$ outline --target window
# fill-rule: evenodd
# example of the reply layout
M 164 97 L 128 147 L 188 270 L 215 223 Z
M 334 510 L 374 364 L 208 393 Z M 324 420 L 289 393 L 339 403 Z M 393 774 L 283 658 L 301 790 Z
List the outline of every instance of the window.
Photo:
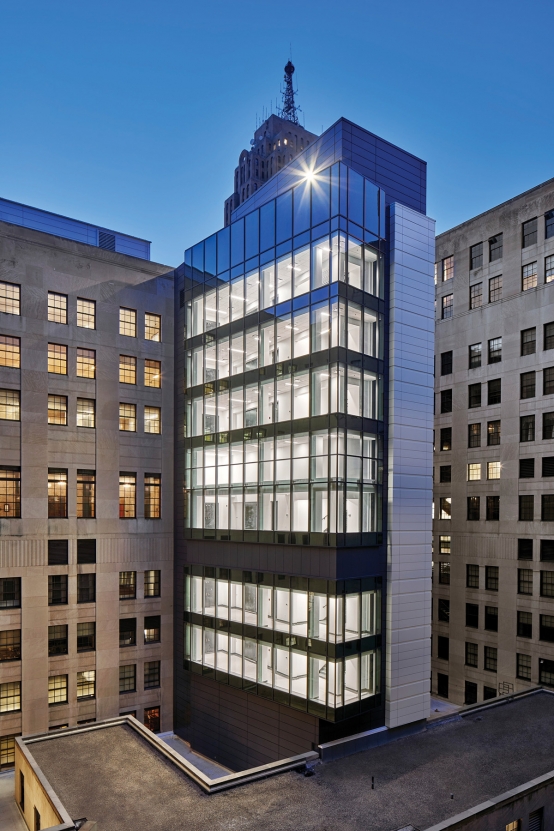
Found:
M 48 343 L 48 372 L 50 373 L 67 375 L 67 346 L 63 345 Z
M 68 654 L 68 625 L 53 625 L 48 627 L 48 656 L 64 655 Z
M 451 497 L 440 497 L 440 513 L 439 518 L 442 520 L 451 520 Z
M 126 571 L 122 572 L 119 572 L 119 599 L 123 600 L 136 599 L 136 572 L 132 571 Z
M 533 571 L 529 569 L 518 569 L 518 594 L 527 595 L 533 595 Z
M 20 477 L 20 469 L 13 467 L 0 467 L 0 516 L 7 518 L 17 518 L 21 516 Z
M 492 262 L 502 258 L 503 254 L 503 234 L 499 234 L 489 239 L 489 261 Z
M 469 642 L 465 642 L 465 665 L 472 667 L 478 667 L 478 644 Z
M 439 584 L 446 585 L 450 585 L 450 562 L 439 562 Z
M 542 477 L 550 477 L 554 476 L 554 457 L 542 457 Z
M 150 689 L 160 687 L 160 661 L 151 661 L 149 662 L 145 662 L 144 667 L 144 689 Z
M 497 648 L 488 646 L 484 646 L 484 669 L 493 672 L 497 672 Z
M 160 707 L 152 707 L 150 708 L 144 708 L 144 722 L 145 726 L 153 732 L 160 732 Z
M 467 477 L 468 481 L 476 481 L 481 479 L 481 463 L 468 463 L 468 470 Z
M 448 698 L 449 690 L 449 683 L 448 685 L 449 678 L 447 674 L 437 673 L 437 695 L 438 695 L 444 698 Z
M 486 496 L 486 521 L 499 521 L 499 503 L 500 497 L 495 495 L 493 496 Z
M 0 631 L 0 662 L 19 660 L 21 659 L 21 632 L 20 628 L 15 630 L 6 630 Z
M 517 678 L 525 680 L 531 680 L 531 656 L 517 653 L 516 658 L 516 674 Z
M 76 353 L 76 373 L 77 377 L 81 377 L 95 379 L 96 354 L 95 350 L 81 348 L 77 348 Z
M 520 399 L 526 399 L 535 397 L 535 380 L 536 376 L 535 371 L 520 374 Z
M 19 608 L 21 604 L 21 577 L 7 577 L 5 578 L 0 578 L 0 609 L 9 608 Z
M 495 480 L 500 479 L 501 468 L 501 464 L 498 460 L 493 462 L 487 462 L 487 480 Z
M 480 422 L 475 424 L 468 424 L 468 447 L 472 448 L 481 447 L 481 426 Z
M 442 278 L 443 282 L 452 279 L 454 275 L 453 274 L 454 267 L 453 260 L 453 255 L 447 257 L 442 260 Z
M 148 387 L 161 388 L 161 362 L 159 361 L 149 359 L 145 359 L 144 366 L 144 385 Z
M 150 616 L 144 618 L 144 644 L 159 642 L 161 639 L 161 630 L 160 615 Z
M 488 396 L 487 401 L 488 405 L 496 405 L 501 403 L 501 379 L 495 379 L 487 382 Z
M 453 294 L 449 294 L 442 297 L 441 304 L 441 315 L 442 319 L 448 319 L 452 318 L 453 314 Z
M 120 619 L 119 624 L 119 647 L 133 646 L 136 645 L 136 618 L 130 618 L 126 619 Z
M 489 303 L 497 302 L 501 299 L 502 295 L 502 276 L 498 276 L 493 278 L 489 279 Z
M 67 297 L 68 296 L 52 292 L 48 292 L 48 321 L 63 324 L 67 324 Z
M 77 672 L 77 700 L 90 699 L 95 699 L 95 670 L 85 671 Z
M 452 389 L 444 390 L 440 392 L 441 398 L 441 414 L 452 412 Z
M 0 282 L 0 312 L 16 315 L 20 315 L 20 287 L 21 286 L 5 282 Z
M 446 465 L 444 466 L 440 466 L 439 479 L 440 483 L 451 483 L 451 465 Z
M 519 637 L 532 638 L 532 612 L 518 611 L 517 614 L 517 636 Z
M 450 599 L 439 598 L 438 603 L 438 620 L 444 622 L 449 622 L 450 616 Z
M 478 628 L 479 622 L 479 606 L 475 604 L 466 603 L 466 619 L 465 626 L 471 628 Z
M 520 495 L 519 496 L 519 516 L 518 514 L 519 521 L 534 521 L 534 496 L 529 494 Z
M 161 476 L 158 474 L 145 474 L 144 481 L 144 517 L 147 519 L 157 519 L 161 517 Z
M 12 735 L 0 736 L 0 770 L 14 767 L 15 761 L 15 742 L 16 734 Z
M 159 342 L 161 339 L 161 316 L 156 314 L 149 313 L 145 313 L 145 339 L 147 340 Z
M 48 566 L 57 565 L 68 565 L 68 539 L 48 539 Z
M 545 258 L 545 282 L 548 283 L 554 280 L 554 255 L 550 255 Z
M 520 442 L 529 442 L 535 440 L 535 415 L 520 416 Z
M 20 339 L 15 337 L 0 335 L 0 366 L 19 368 L 20 366 Z
M 137 314 L 135 310 L 121 307 L 119 311 L 119 334 L 122 335 L 135 338 L 136 334 Z
M 85 538 L 85 539 L 77 539 L 77 565 L 86 564 L 96 564 L 96 539 Z
M 66 605 L 68 602 L 68 577 L 65 573 L 61 575 L 48 575 L 48 605 Z
M 95 471 L 85 470 L 77 470 L 77 502 L 76 506 L 77 512 L 77 518 L 95 518 Z
M 523 223 L 522 228 L 522 249 L 537 243 L 537 226 L 538 228 L 537 218 L 534 218 Z
M 554 686 L 554 660 L 539 659 L 539 683 L 549 686 Z M 540 826 L 536 826 L 540 830 Z
M 480 242 L 470 247 L 470 270 L 482 267 L 483 263 L 483 244 L 484 243 Z
M 437 641 L 437 656 L 439 659 L 449 661 L 449 638 L 444 636 L 438 636 Z
M 136 664 L 119 666 L 119 693 L 124 694 L 128 692 L 136 692 Z
M 95 602 L 96 573 L 77 574 L 77 603 L 91 603 Z
M 540 560 L 544 562 L 554 562 L 554 540 L 548 539 L 540 539 Z
M 478 343 L 469 346 L 469 367 L 470 369 L 482 367 L 481 366 L 482 343 Z
M 536 353 L 536 329 L 537 328 L 533 327 L 528 329 L 521 331 L 521 354 L 522 356 Z
M 497 632 L 498 630 L 498 608 L 490 606 L 485 606 L 485 622 L 484 626 L 485 630 Z
M 554 394 L 554 367 L 552 367 L 543 369 L 543 394 L 545 395 Z
M 67 491 L 68 475 L 66 470 L 48 469 L 48 518 L 67 518 Z
M 161 407 L 144 406 L 144 433 L 159 434 L 161 433 Z
M 478 383 L 468 385 L 468 407 L 470 408 L 481 407 L 481 385 L 482 384 Z
M 54 705 L 67 703 L 68 699 L 67 695 L 68 691 L 68 675 L 57 675 L 48 677 L 48 703 L 50 706 Z
M 441 451 L 446 451 L 451 450 L 452 434 L 452 428 L 442 428 L 440 432 L 440 439 L 441 443 L 440 448 Z
M 451 535 L 439 535 L 439 554 L 449 555 L 451 552 Z
M 522 538 L 524 539 L 518 539 L 518 559 L 523 560 L 533 560 L 533 539 Z
M 120 355 L 119 360 L 119 379 L 120 383 L 136 385 L 136 357 L 130 356 Z
M 540 614 L 540 631 L 539 637 L 541 641 L 554 642 L 554 616 Z
M 148 570 L 144 572 L 144 598 L 153 597 L 160 597 L 160 577 L 161 573 L 160 570 Z
M 544 325 L 544 350 L 549 350 L 554 348 L 554 322 L 551 322 Z
M 93 651 L 95 650 L 95 622 L 84 622 L 82 623 L 77 623 L 77 653 Z
M 483 299 L 482 288 L 483 283 L 478 283 L 470 286 L 470 310 L 478 308 L 482 306 Z
M 483 697 L 484 701 L 492 699 L 497 697 L 497 689 L 485 685 L 483 688 Z
M 477 683 L 468 681 L 465 681 L 465 687 L 464 704 L 469 705 L 477 703 Z
M 79 298 L 77 298 L 77 326 L 82 328 L 95 329 L 95 323 L 96 305 L 95 301 Z
M 492 421 L 487 423 L 487 446 L 495 446 L 500 444 L 501 426 L 500 420 Z
M 48 424 L 66 426 L 67 424 L 67 396 L 48 395 Z
M 125 431 L 136 432 L 136 404 L 125 404 L 119 403 L 119 431 Z
M 76 423 L 77 427 L 95 428 L 95 400 L 91 399 L 77 398 Z
M 499 568 L 495 566 L 485 566 L 485 586 L 486 590 L 491 591 L 498 591 L 499 579 Z
M 554 495 L 546 494 L 541 495 L 541 521 L 554 521 Z
M 526 291 L 533 288 L 537 287 L 537 263 L 533 262 L 522 267 L 522 291 Z
M 491 364 L 501 362 L 502 358 L 502 338 L 500 337 L 488 340 L 488 363 Z
M 120 518 L 136 518 L 136 474 L 121 473 L 119 477 L 119 514 Z
M 548 239 L 554 236 L 554 210 L 551 210 L 545 213 L 545 239 Z
M 543 432 L 542 434 L 543 440 L 549 440 L 554 438 L 554 413 L 551 412 L 547 413 L 543 413 Z
M 0 419 L 20 421 L 20 394 L 19 390 L 0 390 Z
M 453 369 L 453 353 L 451 350 L 441 354 L 441 376 L 447 375 L 452 373 Z
M 467 521 L 480 521 L 480 496 L 471 496 L 467 498 Z

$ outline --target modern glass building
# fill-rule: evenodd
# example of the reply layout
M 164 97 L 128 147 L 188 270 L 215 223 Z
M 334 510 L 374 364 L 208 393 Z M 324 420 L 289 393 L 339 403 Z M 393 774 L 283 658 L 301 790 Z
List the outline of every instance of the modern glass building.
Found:
M 175 728 L 198 749 L 235 768 L 304 750 L 313 744 L 381 726 L 396 727 L 428 716 L 433 348 L 433 223 L 425 215 L 425 163 L 342 119 L 234 211 L 231 224 L 185 252 L 185 262 L 177 271 L 177 331 L 183 331 L 183 350 L 175 356 L 184 384 L 177 392 L 177 502 L 182 506 L 176 528 L 177 646 Z

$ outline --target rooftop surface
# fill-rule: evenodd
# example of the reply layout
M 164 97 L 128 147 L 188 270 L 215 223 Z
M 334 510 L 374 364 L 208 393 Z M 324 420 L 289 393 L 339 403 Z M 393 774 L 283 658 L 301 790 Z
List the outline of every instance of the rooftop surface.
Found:
M 554 769 L 552 750 L 554 735 L 554 694 L 543 691 L 522 698 L 441 721 L 431 722 L 423 732 L 340 760 L 317 765 L 314 777 L 292 771 L 217 794 L 207 795 L 130 727 L 125 724 L 67 735 L 26 745 L 70 815 L 98 821 L 98 831 L 134 831 L 138 828 L 161 831 L 173 828 L 213 831 L 217 829 L 280 831 L 393 831 L 410 824 L 422 830 Z M 371 790 L 371 776 L 375 776 L 375 790 Z

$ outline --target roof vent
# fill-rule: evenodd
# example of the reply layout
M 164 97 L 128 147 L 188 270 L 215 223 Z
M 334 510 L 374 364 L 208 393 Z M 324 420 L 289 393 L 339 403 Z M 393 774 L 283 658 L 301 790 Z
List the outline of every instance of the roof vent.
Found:
M 113 234 L 98 230 L 98 247 L 111 251 L 115 251 L 115 235 Z

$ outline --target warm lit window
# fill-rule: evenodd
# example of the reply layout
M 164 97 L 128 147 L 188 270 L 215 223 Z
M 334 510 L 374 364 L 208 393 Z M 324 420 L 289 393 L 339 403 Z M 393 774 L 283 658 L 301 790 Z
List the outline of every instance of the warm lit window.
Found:
M 136 665 L 131 665 L 119 666 L 119 690 L 120 694 L 130 692 L 136 692 Z
M 0 335 L 0 366 L 13 367 L 17 368 L 20 367 L 20 339 L 15 337 Z
M 449 256 L 442 260 L 442 280 L 445 281 L 452 279 L 453 275 L 453 256 Z
M 95 518 L 95 471 L 87 470 L 77 470 L 77 518 Z
M 160 707 L 152 707 L 150 708 L 144 708 L 144 722 L 145 726 L 153 732 L 160 732 Z
M 2 389 L 0 392 L 0 419 L 7 420 L 14 420 L 18 421 L 20 418 L 20 394 L 19 390 L 10 390 Z
M 144 667 L 144 689 L 156 688 L 160 686 L 160 661 L 151 661 L 149 662 L 145 662 Z
M 67 703 L 68 699 L 67 695 L 68 691 L 68 675 L 57 675 L 48 677 L 48 704 L 53 705 Z
M 136 404 L 127 404 L 119 403 L 119 431 L 125 431 L 136 432 Z
M 95 301 L 77 298 L 77 326 L 82 328 L 95 329 L 95 313 L 96 305 Z
M 449 520 L 451 519 L 451 497 L 440 497 L 440 509 L 439 518 Z
M 153 360 L 146 359 L 144 365 L 144 385 L 148 387 L 153 387 L 157 388 L 161 387 L 161 362 Z
M 0 662 L 17 660 L 21 660 L 21 632 L 20 628 L 15 630 L 8 630 L 0 631 Z
M 529 289 L 537 287 L 537 263 L 533 262 L 522 267 L 522 290 L 525 291 Z
M 5 282 L 0 282 L 0 312 L 16 315 L 20 315 L 20 287 L 21 286 Z
M 119 334 L 131 337 L 136 337 L 137 314 L 135 310 L 121 307 L 119 311 Z
M 0 770 L 14 767 L 15 761 L 15 734 L 13 735 L 0 736 Z
M 21 708 L 21 682 L 19 681 L 0 684 L 0 713 L 14 711 L 19 711 Z
M 67 426 L 67 396 L 48 395 L 48 424 Z
M 119 357 L 119 380 L 121 383 L 132 384 L 136 384 L 136 357 L 121 355 Z
M 157 434 L 161 433 L 161 409 L 157 407 L 145 406 L 144 409 L 144 433 L 153 433 Z
M 161 476 L 158 474 L 145 474 L 144 485 L 144 514 L 145 518 L 150 519 L 160 518 L 161 512 Z
M 481 463 L 469 463 L 468 466 L 468 476 L 467 474 L 468 481 L 475 481 L 481 479 Z
M 491 303 L 496 302 L 500 300 L 502 296 L 502 276 L 497 276 L 489 280 L 489 302 Z
M 493 462 L 487 462 L 487 479 L 490 480 L 496 479 L 500 479 L 501 464 L 498 460 Z
M 119 572 L 119 599 L 121 600 L 136 599 L 136 572 L 132 571 L 125 571 L 123 572 Z
M 160 570 L 148 570 L 144 572 L 144 597 L 160 597 L 160 577 L 161 573 Z
M 145 313 L 145 339 L 158 342 L 161 340 L 161 317 L 162 316 L 150 313 Z
M 58 374 L 67 375 L 67 346 L 63 345 L 48 343 L 48 372 Z
M 76 369 L 76 375 L 79 377 L 94 379 L 95 377 L 96 354 L 95 350 L 82 348 L 77 348 Z
M 95 399 L 89 399 L 77 398 L 76 426 L 80 427 L 95 428 Z
M 144 618 L 144 644 L 159 642 L 161 639 L 161 625 L 160 621 L 161 619 L 159 615 L 149 616 Z
M 120 518 L 136 518 L 136 474 L 121 473 L 119 477 L 119 514 Z
M 500 445 L 501 429 L 501 423 L 498 419 L 497 421 L 492 421 L 487 423 L 487 445 L 491 446 Z
M 13 467 L 0 467 L 0 517 L 10 518 L 11 517 L 20 517 L 21 506 L 20 493 L 20 469 Z
M 67 470 L 61 470 L 49 469 L 48 474 L 48 518 L 67 518 L 67 485 L 68 479 Z
M 77 700 L 88 699 L 93 699 L 95 696 L 95 670 L 88 670 L 88 671 L 77 672 Z
M 52 292 L 48 292 L 48 321 L 58 323 L 67 324 L 67 297 L 68 296 Z
M 77 623 L 77 652 L 86 652 L 95 650 L 95 622 L 86 622 L 82 623 Z

